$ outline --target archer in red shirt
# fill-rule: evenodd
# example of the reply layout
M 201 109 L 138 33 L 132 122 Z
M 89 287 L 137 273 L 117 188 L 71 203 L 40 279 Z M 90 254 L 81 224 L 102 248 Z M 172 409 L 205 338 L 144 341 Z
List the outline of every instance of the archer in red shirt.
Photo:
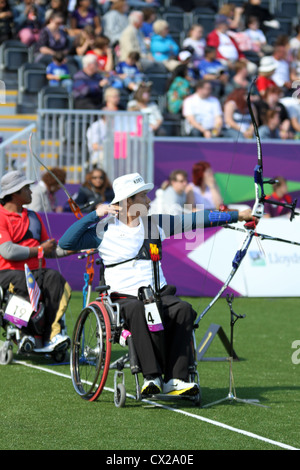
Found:
M 60 273 L 52 269 L 46 267 L 45 257 L 65 256 L 72 253 L 57 248 L 57 242 L 53 239 L 49 239 L 47 231 L 39 215 L 35 212 L 22 207 L 31 203 L 31 192 L 30 185 L 34 182 L 29 180 L 19 171 L 12 171 L 7 173 L 1 178 L 0 189 L 0 284 L 3 290 L 29 300 L 29 295 L 26 281 L 24 264 L 27 264 L 35 279 L 41 291 L 40 299 L 43 303 L 44 307 L 43 321 L 39 323 L 38 327 L 30 320 L 27 326 L 22 328 L 23 339 L 28 337 L 34 346 L 39 336 L 41 344 L 39 348 L 33 348 L 37 352 L 50 352 L 63 343 L 70 344 L 70 339 L 62 333 L 62 318 L 66 310 L 71 294 L 71 288 Z M 41 304 L 39 304 L 38 313 L 41 309 Z

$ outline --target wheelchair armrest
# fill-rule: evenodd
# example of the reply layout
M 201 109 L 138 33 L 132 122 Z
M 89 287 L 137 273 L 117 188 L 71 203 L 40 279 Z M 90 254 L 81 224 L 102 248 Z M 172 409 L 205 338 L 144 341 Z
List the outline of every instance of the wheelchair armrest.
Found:
M 107 292 L 110 288 L 110 286 L 106 285 L 100 285 L 102 286 L 98 286 L 95 288 L 95 292 L 96 291 L 100 293 Z

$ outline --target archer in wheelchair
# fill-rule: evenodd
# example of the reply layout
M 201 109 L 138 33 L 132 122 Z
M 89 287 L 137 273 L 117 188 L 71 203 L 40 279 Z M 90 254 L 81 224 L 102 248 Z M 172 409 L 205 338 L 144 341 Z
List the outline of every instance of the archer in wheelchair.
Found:
M 105 285 L 98 288 L 100 295 L 96 300 L 85 307 L 79 316 L 74 331 L 71 356 L 71 368 L 74 387 L 78 394 L 91 401 L 97 398 L 104 386 L 109 367 L 111 344 L 120 339 L 132 343 L 144 381 L 141 390 L 141 396 L 154 395 L 183 396 L 188 397 L 199 396 L 200 389 L 195 370 L 190 374 L 193 329 L 196 313 L 188 303 L 183 301 L 176 296 L 176 288 L 167 284 L 161 265 L 162 247 L 162 240 L 173 235 L 198 228 L 217 226 L 244 220 L 252 220 L 251 211 L 236 212 L 200 211 L 177 216 L 161 215 L 147 216 L 150 202 L 147 193 L 153 189 L 154 184 L 146 184 L 138 173 L 120 176 L 113 183 L 115 197 L 110 205 L 99 205 L 94 211 L 72 225 L 59 240 L 59 244 L 62 249 L 76 251 L 97 248 L 105 266 Z M 119 383 L 119 392 L 123 391 L 123 385 Z
M 66 256 L 70 254 L 59 248 L 55 240 L 50 238 L 40 216 L 33 211 L 28 210 L 23 206 L 31 202 L 31 193 L 30 186 L 33 182 L 20 171 L 10 171 L 1 178 L 0 201 L 0 279 L 1 293 L 0 326 L 4 328 L 4 333 L 6 340 L 0 351 L 0 359 L 4 364 L 10 361 L 12 357 L 12 345 L 14 341 L 18 345 L 18 353 L 33 352 L 42 354 L 57 353 L 57 357 L 70 346 L 70 339 L 65 333 L 64 316 L 71 294 L 71 289 L 69 285 L 59 272 L 47 268 L 45 258 Z

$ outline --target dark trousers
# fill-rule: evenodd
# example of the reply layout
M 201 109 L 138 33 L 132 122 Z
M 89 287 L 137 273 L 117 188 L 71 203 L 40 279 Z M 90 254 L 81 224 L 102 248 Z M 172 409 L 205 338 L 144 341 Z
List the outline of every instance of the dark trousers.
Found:
M 143 374 L 144 376 L 153 375 L 163 375 L 166 382 L 172 378 L 180 379 L 185 381 L 188 380 L 188 367 L 190 362 L 191 342 L 192 338 L 193 324 L 196 317 L 196 312 L 192 309 L 191 305 L 175 296 L 176 288 L 172 286 L 166 286 L 161 293 L 161 315 L 164 328 L 163 332 L 149 332 L 145 318 L 143 302 L 132 296 L 123 296 L 120 293 L 116 298 L 112 296 L 113 300 L 119 302 L 121 309 L 121 314 L 125 322 L 125 325 L 131 333 L 133 341 Z M 162 349 L 158 355 L 158 348 Z
M 53 338 L 57 334 L 61 332 L 61 320 L 67 307 L 71 294 L 71 289 L 69 285 L 61 275 L 60 273 L 52 269 L 42 269 L 40 270 L 33 270 L 32 272 L 41 290 L 41 296 L 40 300 L 43 302 L 45 309 L 45 327 L 43 335 L 43 340 L 46 341 Z M 0 271 L 0 284 L 4 290 L 8 289 L 14 293 L 24 298 L 29 301 L 29 297 L 28 292 L 25 275 L 25 271 L 11 270 L 6 270 L 4 271 Z

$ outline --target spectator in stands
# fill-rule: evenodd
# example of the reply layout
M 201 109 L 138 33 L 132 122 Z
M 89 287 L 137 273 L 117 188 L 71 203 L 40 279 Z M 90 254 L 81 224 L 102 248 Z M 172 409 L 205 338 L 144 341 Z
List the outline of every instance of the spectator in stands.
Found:
M 300 79 L 300 48 L 299 50 L 295 50 L 294 55 L 294 59 L 291 64 L 290 66 L 291 68 L 291 74 L 290 72 L 291 81 L 292 83 Z
M 277 63 L 272 56 L 265 56 L 260 60 L 260 64 L 258 70 L 258 76 L 256 82 L 257 89 L 261 97 L 264 97 L 268 88 L 276 86 L 276 85 L 272 77 L 277 67 Z
M 103 167 L 103 145 L 107 132 L 107 120 L 106 116 L 102 116 L 102 117 L 90 125 L 87 131 L 87 143 L 91 161 L 93 165 L 98 165 Z M 125 109 L 120 104 L 120 93 L 118 89 L 111 87 L 106 87 L 104 94 L 104 104 L 102 108 L 100 108 L 104 111 L 109 111 L 114 112 L 120 111 Z M 113 126 L 115 130 L 123 127 L 118 124 L 121 122 L 114 118 Z M 125 129 L 123 120 L 122 122 L 124 129 Z M 113 122 L 110 120 L 109 125 Z
M 158 105 L 155 103 L 150 101 L 151 99 L 151 87 L 147 84 L 141 84 L 137 90 L 134 95 L 133 100 L 129 101 L 127 107 L 127 111 L 139 111 L 149 116 L 149 125 L 151 129 L 155 135 L 165 135 L 165 130 L 162 125 L 163 123 L 163 116 Z
M 224 129 L 223 133 L 224 137 L 232 138 L 236 140 L 240 138 L 243 139 L 243 138 L 248 139 L 252 138 L 254 130 L 252 125 L 251 118 L 248 108 L 246 99 L 248 94 L 244 88 L 238 88 L 229 94 L 226 99 L 224 105 Z
M 274 17 L 267 8 L 261 6 L 261 0 L 249 0 L 244 6 L 244 20 L 246 25 L 248 22 L 250 17 L 257 17 L 259 24 L 259 28 L 265 32 L 269 28 L 279 29 L 280 24 Z
M 74 56 L 75 54 L 81 65 L 81 59 L 88 51 L 92 50 L 93 47 L 95 42 L 96 36 L 95 31 L 93 26 L 88 25 L 75 37 L 73 42 L 73 46 Z
M 187 97 L 191 95 L 194 90 L 191 83 L 191 79 L 189 73 L 187 64 L 182 64 L 184 65 L 180 65 L 173 71 L 171 79 L 170 79 L 167 91 L 167 108 L 168 112 L 172 114 L 182 116 L 182 110 L 183 100 Z
M 199 62 L 204 58 L 206 42 L 205 38 L 203 36 L 204 32 L 203 27 L 199 24 L 193 24 L 189 30 L 187 36 L 182 43 L 182 47 L 185 48 L 191 47 L 193 50 L 193 54 L 192 59 L 195 66 L 198 66 Z
M 24 20 L 20 29 L 19 34 L 20 41 L 28 47 L 37 42 L 39 38 L 41 30 L 43 26 L 43 14 L 41 9 L 36 5 L 32 4 L 27 6 L 29 7 L 24 11 Z
M 29 20 L 28 15 L 34 5 L 36 8 L 36 13 L 37 21 L 43 26 L 45 22 L 45 14 L 42 6 L 37 4 L 34 0 L 24 0 L 23 2 L 19 2 L 13 6 L 12 10 L 13 14 L 13 18 L 16 31 L 17 35 L 23 28 L 25 28 L 28 20 Z M 32 12 L 31 14 L 29 16 L 32 16 Z
M 229 95 L 230 93 L 236 89 L 241 88 L 247 90 L 250 84 L 250 82 L 248 78 L 249 76 L 247 66 L 245 62 L 239 61 L 237 61 L 234 66 L 234 74 L 228 82 L 226 83 L 225 88 L 225 96 Z
M 216 80 L 220 78 L 222 74 L 226 71 L 227 67 L 218 60 L 216 59 L 217 51 L 215 47 L 209 46 L 205 47 L 204 57 L 198 64 L 199 71 L 199 75 L 201 79 L 212 80 Z
M 154 33 L 151 39 L 150 50 L 153 57 L 154 61 L 161 62 L 165 65 L 168 70 L 173 70 L 179 63 L 177 59 L 178 54 L 180 49 L 179 46 L 169 33 L 169 27 L 168 22 L 162 19 L 159 19 L 154 22 L 153 27 Z
M 145 41 L 148 48 L 150 47 L 150 43 L 151 37 L 154 33 L 153 28 L 153 24 L 156 20 L 157 16 L 156 12 L 154 8 L 144 8 L 143 11 L 144 16 L 144 20 L 141 29 L 142 34 L 143 33 L 144 37 L 144 41 Z
M 122 61 L 117 64 L 115 69 L 116 73 L 122 82 L 124 88 L 130 91 L 136 91 L 139 85 L 144 79 L 144 74 L 140 72 L 138 66 L 140 55 L 138 52 L 133 51 L 130 52 L 126 61 Z
M 185 118 L 185 130 L 187 135 L 198 137 L 210 138 L 219 136 L 221 132 L 223 123 L 223 115 L 221 106 L 219 100 L 215 97 L 212 96 L 212 86 L 210 82 L 206 80 L 200 80 L 196 85 L 195 93 L 186 98 L 183 103 L 183 115 Z
M 285 178 L 281 176 L 277 176 L 274 178 L 277 182 L 273 184 L 273 194 L 266 196 L 266 198 L 274 201 L 283 203 L 292 204 L 292 197 L 288 193 L 288 189 L 287 182 Z M 290 216 L 290 210 L 286 208 L 277 205 L 265 204 L 265 210 L 264 215 L 268 218 L 273 217 L 286 216 Z
M 67 26 L 68 16 L 68 7 L 67 3 L 63 0 L 51 0 L 45 11 L 45 22 L 47 23 L 49 19 L 53 13 L 61 13 L 64 17 L 65 21 L 64 22 Z
M 293 57 L 296 57 L 300 49 L 300 24 L 298 24 L 295 28 L 296 36 L 292 37 L 289 42 L 290 51 L 291 51 Z
M 90 25 L 94 27 L 96 35 L 101 34 L 102 30 L 101 22 L 96 10 L 92 7 L 91 0 L 77 0 L 76 6 L 74 10 L 71 15 L 70 24 L 71 30 L 75 33 L 73 34 L 78 34 L 85 26 Z
M 139 52 L 142 65 L 142 59 L 147 61 L 150 59 L 148 50 L 145 43 L 143 33 L 142 35 L 141 28 L 143 23 L 144 17 L 143 12 L 135 10 L 130 13 L 128 18 L 129 24 L 123 31 L 121 35 L 119 40 L 120 52 L 120 61 L 123 61 L 127 59 L 129 53 L 133 51 Z
M 36 44 L 36 51 L 39 53 L 36 59 L 37 61 L 40 55 L 48 55 L 53 56 L 57 51 L 63 52 L 67 55 L 69 51 L 69 40 L 68 35 L 64 27 L 64 16 L 60 13 L 54 13 L 50 18 L 48 23 L 41 31 L 38 42 Z
M 200 79 L 209 80 L 213 87 L 214 95 L 218 97 L 222 97 L 225 91 L 225 85 L 228 83 L 229 77 L 227 66 L 216 59 L 217 51 L 215 47 L 210 46 L 206 46 L 204 58 L 200 61 L 198 66 L 199 70 L 199 75 Z
M 248 60 L 247 60 L 245 55 L 240 49 L 234 37 L 229 34 L 229 20 L 227 16 L 223 15 L 217 15 L 215 22 L 215 29 L 208 34 L 207 39 L 207 45 L 217 48 L 217 54 L 216 58 L 224 64 L 230 69 L 233 68 L 234 64 L 237 60 L 241 60 L 246 62 L 248 69 L 249 73 L 254 73 L 257 69 L 256 65 Z
M 106 12 L 102 18 L 103 27 L 103 31 L 105 35 L 110 39 L 110 44 L 114 47 L 119 41 L 122 33 L 129 23 L 127 13 L 129 8 L 126 0 L 117 0 L 111 5 L 110 10 Z
M 0 0 L 0 44 L 1 44 L 5 41 L 13 38 L 14 29 L 14 25 L 13 12 L 8 2 L 8 0 Z
M 105 89 L 104 96 L 104 103 L 101 109 L 105 111 L 111 111 L 115 112 L 117 111 L 124 110 L 124 108 L 120 103 L 120 94 L 119 90 L 113 87 L 108 87 Z
M 87 135 L 87 145 L 89 153 L 90 161 L 93 166 L 97 166 L 104 167 L 104 156 L 103 152 L 104 140 L 106 136 L 107 130 L 106 121 L 104 116 L 94 122 L 88 127 L 86 137 Z
M 199 81 L 199 72 L 198 67 L 195 67 L 193 62 L 192 59 L 192 53 L 189 49 L 185 50 L 186 49 L 179 51 L 178 58 L 178 64 L 173 71 L 180 65 L 186 65 L 187 67 L 190 80 L 195 84 L 198 79 Z M 167 68 L 166 71 L 167 73 Z
M 150 207 L 150 214 L 167 214 L 176 215 L 181 214 L 184 210 L 188 210 L 188 207 L 185 207 L 187 202 L 188 175 L 186 171 L 179 169 L 173 171 L 170 173 L 168 181 L 163 183 L 162 187 L 156 192 L 156 198 L 151 202 Z
M 192 170 L 192 182 L 189 186 L 187 194 L 187 204 L 191 204 L 192 208 L 197 209 L 201 209 L 200 205 L 203 205 L 203 209 L 219 209 L 223 202 L 220 190 L 215 179 L 214 173 L 209 163 L 205 161 L 199 161 L 193 165 Z
M 280 102 L 285 108 L 287 110 L 291 125 L 291 131 L 295 133 L 294 138 L 298 140 L 299 140 L 300 136 L 300 110 L 299 103 L 300 91 L 299 84 L 297 88 L 295 91 L 292 96 L 287 96 L 280 99 Z
M 94 211 L 99 204 L 110 203 L 114 197 L 114 193 L 111 184 L 105 171 L 101 169 L 96 167 L 86 175 L 85 181 L 79 189 L 78 193 L 75 198 L 75 202 L 83 209 L 80 210 L 84 213 L 88 213 Z
M 290 89 L 292 84 L 291 85 L 290 69 L 290 65 L 287 59 L 288 49 L 285 45 L 281 44 L 276 44 L 272 56 L 275 61 L 277 65 L 276 69 L 271 77 L 278 87 L 285 87 L 286 89 Z
M 112 71 L 114 67 L 114 62 L 112 49 L 110 47 L 110 42 L 108 37 L 104 36 L 96 37 L 90 50 L 86 52 L 86 55 L 95 55 L 97 59 L 98 63 L 98 70 L 108 72 Z
M 235 40 L 228 35 L 229 25 L 229 21 L 227 16 L 223 15 L 217 15 L 215 21 L 215 29 L 208 34 L 207 39 L 207 45 L 211 46 L 216 48 L 217 52 L 216 58 L 224 63 L 230 68 L 236 61 L 241 59 L 245 60 L 245 56 L 239 49 L 237 45 Z
M 252 44 L 252 50 L 257 53 L 261 58 L 264 54 L 262 49 L 267 43 L 266 37 L 262 30 L 260 29 L 259 28 L 259 22 L 257 18 L 255 17 L 249 17 L 247 23 L 245 32 L 250 39 Z
M 98 62 L 96 57 L 92 55 L 87 55 L 82 58 L 83 68 L 84 69 L 77 71 L 73 78 L 73 87 L 74 107 L 77 109 L 98 109 L 102 106 L 103 94 L 103 87 L 108 84 L 108 80 L 102 77 L 102 76 L 98 71 Z
M 243 7 L 238 6 L 233 3 L 226 3 L 221 6 L 218 12 L 219 15 L 225 15 L 229 20 L 229 22 L 228 22 L 230 30 L 240 30 L 243 25 L 242 24 L 242 15 L 244 10 Z
M 29 209 L 38 212 L 46 213 L 51 212 L 56 212 L 58 213 L 63 211 L 63 208 L 57 204 L 56 195 L 57 191 L 61 188 L 56 180 L 49 172 L 45 172 L 42 176 L 40 181 L 32 187 L 32 192 L 31 203 L 26 206 Z M 63 168 L 56 167 L 51 169 L 52 173 L 53 173 L 63 185 L 66 181 L 66 172 Z
M 281 138 L 289 138 L 290 132 L 290 128 L 291 124 L 287 110 L 283 104 L 279 101 L 282 96 L 282 92 L 279 87 L 273 86 L 274 87 L 269 87 L 266 91 L 264 98 L 256 102 L 254 102 L 254 106 L 257 112 L 257 121 L 259 126 L 265 123 L 263 121 L 265 118 L 266 112 L 269 110 L 275 110 L 279 112 L 280 120 L 280 132 Z
M 280 116 L 278 111 L 276 110 L 269 110 L 264 114 L 264 118 L 262 119 L 263 123 L 258 129 L 261 140 L 268 139 L 280 139 L 281 137 L 279 128 L 280 122 Z
M 68 92 L 71 93 L 73 84 L 65 55 L 61 52 L 56 52 L 58 53 L 54 54 L 52 62 L 49 63 L 46 69 L 46 76 L 49 82 L 49 85 L 55 87 L 61 86 L 67 89 Z

